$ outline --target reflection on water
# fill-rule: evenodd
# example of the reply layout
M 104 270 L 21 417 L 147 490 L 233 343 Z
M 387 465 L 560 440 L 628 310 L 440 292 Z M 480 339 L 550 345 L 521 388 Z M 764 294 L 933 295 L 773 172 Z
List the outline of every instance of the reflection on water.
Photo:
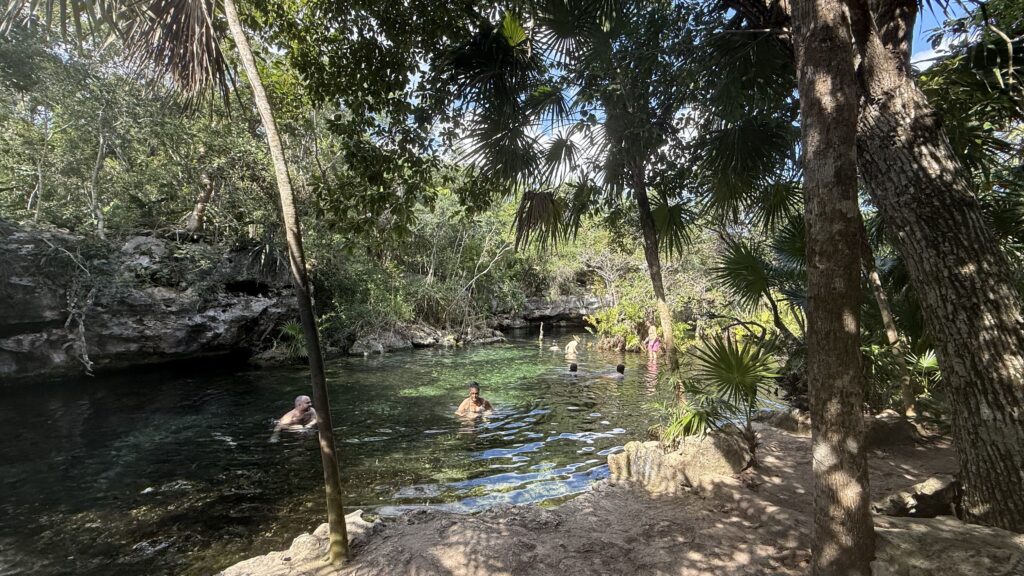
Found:
M 81 382 L 5 390 L 0 419 L 0 574 L 208 574 L 244 558 L 286 546 L 299 533 L 312 530 L 325 519 L 320 462 L 315 435 L 284 432 L 276 445 L 268 442 L 274 419 L 289 410 L 295 395 L 309 392 L 305 370 L 290 368 L 182 375 L 166 371 L 136 376 L 108 376 Z M 580 376 L 569 377 L 561 347 L 552 351 L 550 335 L 540 347 L 535 337 L 498 345 L 454 351 L 420 350 L 377 357 L 342 359 L 328 363 L 328 378 L 347 506 L 390 516 L 410 507 L 430 505 L 468 513 L 494 505 L 554 501 L 577 494 L 608 474 L 606 458 L 629 439 L 642 437 L 651 422 L 643 405 L 653 399 L 656 365 L 639 356 L 602 353 L 579 346 Z M 452 415 L 466 393 L 465 383 L 477 380 L 496 411 L 472 420 Z M 625 380 L 605 378 L 619 361 L 627 365 Z M 567 334 L 554 334 L 563 347 Z

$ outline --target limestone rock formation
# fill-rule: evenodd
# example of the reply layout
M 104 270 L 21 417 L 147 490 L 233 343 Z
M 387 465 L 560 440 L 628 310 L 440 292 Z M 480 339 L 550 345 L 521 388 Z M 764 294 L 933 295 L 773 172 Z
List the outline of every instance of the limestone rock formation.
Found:
M 328 573 L 328 566 L 325 559 L 329 549 L 328 524 L 323 523 L 311 534 L 303 534 L 294 539 L 288 550 L 273 552 L 238 563 L 221 572 L 216 576 L 293 576 Z M 378 522 L 371 523 L 362 519 L 362 509 L 345 515 L 346 528 L 351 546 L 359 545 L 367 538 L 376 532 L 380 525 Z
M 913 444 L 918 438 L 917 430 L 911 422 L 894 411 L 886 410 L 872 418 L 867 418 L 865 424 L 865 444 L 869 449 L 890 446 Z
M 75 375 L 91 370 L 116 368 L 239 352 L 252 352 L 281 322 L 294 317 L 294 302 L 287 277 L 287 267 L 267 262 L 264 254 L 243 250 L 229 251 L 201 244 L 180 245 L 152 237 L 134 237 L 120 248 L 57 230 L 31 230 L 0 221 L 0 301 L 6 303 L 0 307 L 0 380 L 10 382 L 19 379 Z
M 709 487 L 717 478 L 738 474 L 752 463 L 752 455 L 746 442 L 739 431 L 731 432 L 714 432 L 702 437 L 692 436 L 683 438 L 675 450 L 667 452 L 661 443 L 656 441 L 627 443 L 623 452 L 609 456 L 608 462 L 613 481 L 628 482 L 639 484 L 652 494 L 678 494 L 688 486 Z
M 928 519 L 875 516 L 874 521 L 876 540 L 876 559 L 871 565 L 874 576 L 1016 576 L 1024 573 L 1024 535 L 994 528 L 964 523 L 953 517 L 946 516 Z
M 872 507 L 874 512 L 891 516 L 905 516 L 925 518 L 931 518 L 942 515 L 955 515 L 962 496 L 962 485 L 952 476 L 943 476 L 930 478 L 905 490 L 893 494 L 873 504 Z
M 760 422 L 769 426 L 790 432 L 803 435 L 810 434 L 810 416 L 808 412 L 802 411 L 796 408 L 785 410 L 761 410 L 753 416 L 752 420 L 756 422 Z
M 470 328 L 460 333 L 436 329 L 422 324 L 398 325 L 389 330 L 380 330 L 358 337 L 348 351 L 349 355 L 362 356 L 432 346 L 443 346 L 448 347 L 471 344 L 487 344 L 505 341 L 505 337 L 500 331 L 489 328 Z
M 544 298 L 540 297 L 528 298 L 525 302 L 522 310 L 511 313 L 500 315 L 491 321 L 492 327 L 500 329 L 523 327 L 532 322 L 561 323 L 559 322 L 581 323 L 584 316 L 591 314 L 605 307 L 613 305 L 614 301 L 608 297 L 600 297 L 593 295 L 580 295 L 552 298 Z

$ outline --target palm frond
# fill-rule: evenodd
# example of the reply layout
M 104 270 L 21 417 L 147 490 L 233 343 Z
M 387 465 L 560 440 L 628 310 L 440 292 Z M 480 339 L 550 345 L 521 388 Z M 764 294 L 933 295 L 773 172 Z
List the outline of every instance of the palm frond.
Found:
M 803 198 L 802 189 L 798 180 L 784 180 L 765 183 L 757 187 L 751 205 L 754 215 L 754 223 L 766 230 L 773 230 L 787 222 L 790 218 L 802 214 L 803 208 Z
M 717 266 L 711 269 L 713 279 L 720 283 L 737 301 L 740 306 L 750 309 L 757 308 L 764 296 L 769 293 L 772 286 L 770 275 L 770 265 L 754 248 L 751 244 L 741 240 L 732 240 L 727 243 L 724 253 L 719 257 Z
M 47 29 L 79 42 L 92 42 L 102 46 L 114 39 L 120 40 L 127 60 L 139 73 L 171 82 L 189 102 L 194 102 L 206 91 L 212 88 L 226 98 L 231 88 L 230 68 L 219 45 L 225 31 L 220 27 L 213 0 L 154 0 L 137 2 L 128 0 L 6 0 L 0 22 L 0 33 L 7 33 L 14 23 L 36 19 Z
M 688 204 L 680 201 L 670 202 L 664 199 L 659 195 L 655 195 L 652 199 L 652 205 L 651 210 L 661 250 L 670 255 L 680 255 L 692 241 L 691 228 L 697 217 Z
M 566 215 L 566 207 L 564 199 L 560 197 L 552 190 L 528 190 L 523 192 L 514 219 L 516 250 L 533 242 L 543 247 L 551 243 L 555 243 L 566 238 L 567 228 L 564 223 Z
M 694 151 L 697 164 L 710 183 L 703 210 L 719 219 L 736 220 L 742 209 L 753 197 L 760 183 L 770 180 L 774 175 L 779 173 L 791 158 L 797 135 L 794 126 L 774 118 L 748 117 L 732 123 L 719 122 L 709 127 L 694 141 Z
M 774 345 L 771 341 L 760 343 L 747 339 L 737 343 L 735 339 L 727 339 L 718 334 L 711 338 L 703 340 L 700 345 L 692 350 L 694 376 L 706 386 L 712 388 L 717 396 L 724 399 L 731 405 L 741 408 L 751 408 L 757 401 L 759 394 L 763 394 L 774 378 L 778 377 L 778 365 L 773 356 Z
M 805 223 L 801 214 L 788 218 L 772 237 L 771 247 L 782 266 L 790 272 L 794 272 L 802 275 L 806 268 L 806 253 L 807 249 Z
M 145 9 L 142 17 L 133 19 L 126 28 L 125 38 L 126 56 L 136 67 L 152 70 L 159 77 L 168 79 L 188 98 L 196 98 L 210 87 L 215 87 L 225 99 L 231 88 L 228 65 L 220 46 L 221 32 L 216 26 L 213 0 L 152 0 Z

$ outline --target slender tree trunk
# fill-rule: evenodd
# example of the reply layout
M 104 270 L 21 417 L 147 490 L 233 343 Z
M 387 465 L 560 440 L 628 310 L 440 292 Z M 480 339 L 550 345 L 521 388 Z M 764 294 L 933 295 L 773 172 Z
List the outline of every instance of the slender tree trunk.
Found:
M 186 222 L 186 231 L 190 234 L 195 234 L 200 232 L 204 229 L 206 208 L 211 200 L 214 192 L 214 182 L 207 171 L 203 171 L 200 178 L 202 186 L 202 189 L 193 210 L 190 214 Z
M 888 343 L 894 359 L 899 376 L 899 383 L 904 416 L 916 416 L 915 402 L 916 398 L 913 389 L 910 372 L 906 362 L 905 353 L 894 319 L 890 304 L 886 295 L 877 269 L 874 255 L 863 222 L 863 218 L 860 218 L 861 224 L 860 242 L 862 263 L 865 275 L 875 298 L 880 314 Z
M 318 417 L 319 442 L 324 473 L 330 540 L 330 561 L 337 565 L 343 564 L 350 556 L 345 522 L 339 470 L 331 414 L 318 333 L 314 317 L 304 256 L 301 231 L 285 157 L 271 108 L 265 92 L 246 36 L 239 19 L 233 0 L 224 0 L 225 13 L 230 31 L 252 89 L 271 153 L 280 199 L 289 253 L 292 278 L 296 293 L 301 322 L 308 352 L 314 404 Z
M 50 138 L 49 123 L 49 119 L 44 113 L 42 122 L 43 130 L 43 143 L 40 155 L 37 160 L 37 187 L 35 193 L 35 209 L 33 215 L 33 221 L 38 223 L 45 190 L 44 165 L 47 154 L 48 142 Z
M 90 210 L 96 226 L 98 236 L 102 239 L 105 239 L 105 226 L 103 213 L 99 202 L 98 181 L 99 176 L 106 154 L 106 147 L 105 134 L 103 128 L 103 112 L 102 107 L 99 114 L 98 127 L 99 132 L 97 156 L 92 173 L 89 192 Z
M 857 100 L 849 17 L 844 0 L 799 0 L 794 4 L 806 206 L 805 213 L 808 242 L 808 371 L 812 429 L 814 492 L 814 533 L 812 549 L 812 573 L 816 575 L 869 575 L 874 546 L 865 451 L 863 445 L 863 387 L 860 369 L 859 328 L 860 217 L 857 196 L 856 147 Z
M 898 12 L 904 23 L 876 22 L 862 1 L 854 3 L 854 28 L 861 57 L 862 94 L 858 130 L 858 161 L 866 189 L 877 206 L 905 260 L 929 330 L 936 344 L 944 382 L 949 388 L 954 438 L 965 489 L 964 510 L 971 521 L 1024 532 L 1024 323 L 1021 299 L 1010 278 L 1008 261 L 988 228 L 963 169 L 953 154 L 938 116 L 900 65 L 910 46 L 890 31 L 912 26 L 914 12 Z M 893 39 L 889 45 L 882 42 L 887 36 Z
M 634 188 L 634 194 L 638 207 L 642 234 L 644 242 L 644 252 L 655 297 L 658 312 L 663 334 L 663 343 L 670 366 L 670 370 L 674 372 L 678 369 L 678 358 L 674 342 L 674 333 L 671 309 L 668 304 L 663 281 L 659 247 L 656 228 L 647 192 L 645 171 L 641 168 L 636 170 L 633 180 Z M 682 400 L 682 389 L 676 389 L 677 399 Z

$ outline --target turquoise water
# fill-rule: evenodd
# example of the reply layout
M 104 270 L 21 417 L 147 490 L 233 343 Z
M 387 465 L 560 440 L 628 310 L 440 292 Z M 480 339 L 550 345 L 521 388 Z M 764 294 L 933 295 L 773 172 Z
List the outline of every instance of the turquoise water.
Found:
M 226 368 L 186 372 L 166 370 L 4 390 L 0 416 L 0 549 L 0 574 L 209 574 L 245 558 L 287 546 L 293 538 L 325 521 L 322 474 L 315 434 L 283 433 L 279 443 L 268 443 L 274 419 L 288 410 L 295 395 L 309 393 L 307 371 L 300 368 L 231 370 Z M 504 344 L 455 350 L 426 349 L 366 358 L 346 358 L 328 362 L 328 378 L 347 507 L 391 516 L 411 506 L 432 505 L 468 513 L 498 504 L 538 502 L 558 503 L 607 475 L 606 458 L 629 440 L 643 437 L 654 419 L 644 405 L 654 400 L 657 366 L 640 357 L 580 348 L 580 376 L 569 377 L 563 355 L 525 334 Z M 474 379 L 497 410 L 488 417 L 470 422 L 451 415 Z M 625 380 L 605 378 L 620 361 L 627 365 Z M 564 346 L 569 334 L 561 332 L 554 340 Z

